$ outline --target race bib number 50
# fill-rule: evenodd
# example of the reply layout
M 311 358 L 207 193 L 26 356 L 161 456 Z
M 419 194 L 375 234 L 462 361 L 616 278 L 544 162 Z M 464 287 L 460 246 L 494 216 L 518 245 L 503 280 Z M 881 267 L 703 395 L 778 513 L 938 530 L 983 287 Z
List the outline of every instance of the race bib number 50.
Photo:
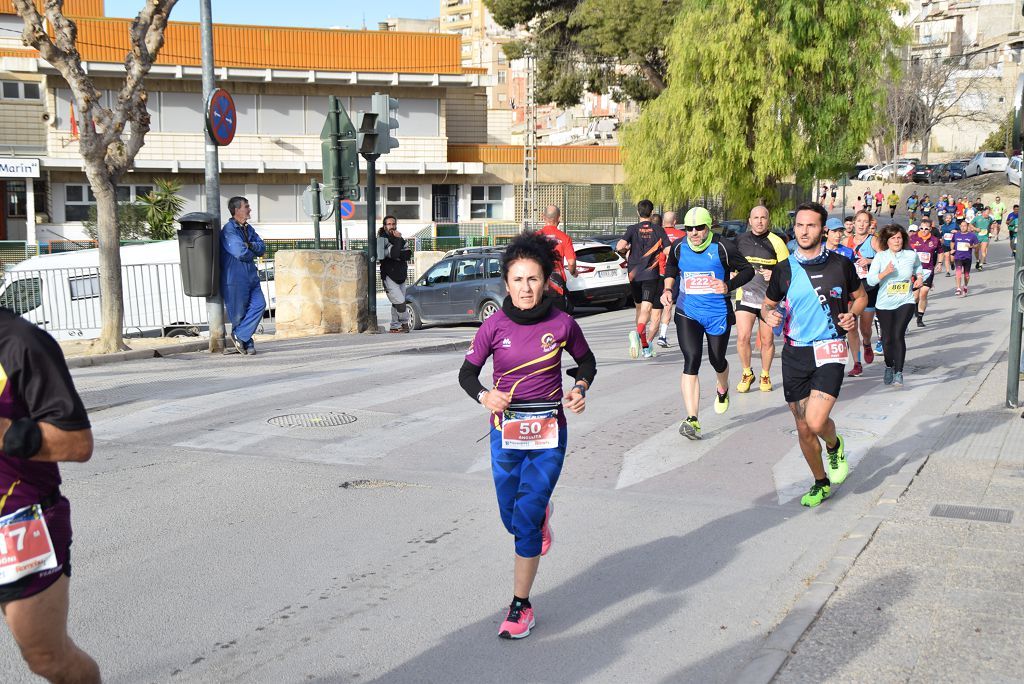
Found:
M 715 277 L 713 272 L 684 272 L 684 292 L 688 295 L 714 294 L 712 287 Z
M 58 564 L 41 506 L 36 504 L 21 509 L 0 519 L 0 585 L 8 584 L 29 575 L 45 570 L 56 568 Z
M 816 367 L 821 367 L 829 363 L 840 363 L 845 365 L 848 352 L 847 344 L 845 339 L 837 339 L 833 340 L 814 341 L 813 347 Z
M 503 449 L 520 450 L 549 449 L 558 447 L 559 429 L 556 410 L 537 413 L 506 412 L 502 424 L 502 445 Z

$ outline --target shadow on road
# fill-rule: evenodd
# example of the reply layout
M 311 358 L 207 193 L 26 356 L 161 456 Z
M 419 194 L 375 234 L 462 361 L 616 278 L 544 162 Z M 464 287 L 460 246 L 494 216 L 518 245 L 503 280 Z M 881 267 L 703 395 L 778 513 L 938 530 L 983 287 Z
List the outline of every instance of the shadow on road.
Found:
M 888 609 L 875 611 L 870 630 L 845 631 L 840 638 L 839 632 L 822 630 L 821 638 L 826 642 L 813 644 L 814 653 L 822 657 L 813 667 L 800 666 L 796 672 L 786 672 L 785 667 L 775 681 L 779 682 L 802 681 L 814 671 L 812 679 L 825 678 L 848 679 L 843 674 L 843 668 L 853 658 L 884 639 L 891 630 L 894 622 Z M 700 682 L 733 681 L 745 662 L 726 678 L 715 676 L 721 662 L 734 662 L 749 659 L 749 654 L 762 643 L 762 639 L 751 639 L 726 650 L 720 651 L 674 672 L 661 680 L 662 684 L 676 684 L 680 682 Z M 868 611 L 865 607 L 877 600 L 874 587 L 864 587 L 839 598 L 833 595 L 825 610 L 827 615 L 833 611 L 837 615 L 855 613 L 863 615 Z M 894 603 L 910 594 L 917 581 L 908 571 L 896 571 L 880 579 L 878 584 L 886 587 L 886 597 Z M 794 653 L 799 657 L 804 648 L 812 647 L 802 640 L 796 647 Z M 853 641 L 857 647 L 850 647 Z M 834 643 L 827 641 L 830 636 Z
M 538 614 L 536 631 L 522 644 L 498 639 L 496 633 L 500 616 L 496 614 L 444 636 L 442 642 L 383 675 L 374 681 L 449 681 L 454 682 L 545 681 L 579 681 L 596 677 L 630 651 L 632 641 L 654 632 L 664 639 L 664 622 L 688 605 L 688 591 L 714 575 L 734 560 L 739 545 L 784 521 L 793 514 L 793 506 L 777 506 L 774 494 L 757 499 L 755 506 L 711 521 L 685 535 L 666 537 L 599 558 L 589 567 L 550 589 L 542 588 L 534 596 Z M 706 677 L 694 675 L 689 681 L 707 681 Z M 581 622 L 590 625 L 586 630 L 573 627 Z M 749 600 L 759 601 L 755 590 Z M 679 633 L 677 639 L 686 640 L 686 634 Z M 617 606 L 614 619 L 609 612 Z

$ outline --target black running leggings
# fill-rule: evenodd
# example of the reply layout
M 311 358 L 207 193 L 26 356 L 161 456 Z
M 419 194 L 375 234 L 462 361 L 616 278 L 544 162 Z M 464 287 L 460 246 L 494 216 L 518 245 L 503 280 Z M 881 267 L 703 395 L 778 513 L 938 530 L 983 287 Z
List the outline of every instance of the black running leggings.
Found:
M 697 375 L 700 368 L 703 354 L 704 339 L 705 335 L 708 343 L 708 357 L 710 363 L 717 373 L 725 371 L 728 366 L 726 358 L 731 331 L 731 325 L 727 325 L 725 332 L 719 335 L 707 334 L 702 324 L 683 315 L 680 311 L 676 309 L 675 320 L 678 343 L 684 357 L 684 368 L 683 373 L 689 375 Z
M 916 310 L 916 305 L 912 302 L 891 310 L 876 309 L 876 318 L 880 323 L 884 357 L 886 366 L 892 368 L 896 372 L 903 372 L 906 355 L 906 333 L 910 322 Z

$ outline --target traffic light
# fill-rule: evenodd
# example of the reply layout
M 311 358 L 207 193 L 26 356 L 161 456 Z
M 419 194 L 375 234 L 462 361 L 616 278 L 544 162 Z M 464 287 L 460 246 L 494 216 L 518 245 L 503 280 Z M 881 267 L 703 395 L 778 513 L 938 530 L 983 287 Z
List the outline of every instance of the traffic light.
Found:
M 360 154 L 369 154 L 377 152 L 377 148 L 379 144 L 378 127 L 378 112 L 370 111 L 372 112 L 358 112 L 356 124 L 357 142 L 357 149 Z
M 375 93 L 371 99 L 371 109 L 377 116 L 378 137 L 376 144 L 376 154 L 387 154 L 400 145 L 391 133 L 399 128 L 399 123 L 397 119 L 399 104 L 398 100 L 386 94 Z

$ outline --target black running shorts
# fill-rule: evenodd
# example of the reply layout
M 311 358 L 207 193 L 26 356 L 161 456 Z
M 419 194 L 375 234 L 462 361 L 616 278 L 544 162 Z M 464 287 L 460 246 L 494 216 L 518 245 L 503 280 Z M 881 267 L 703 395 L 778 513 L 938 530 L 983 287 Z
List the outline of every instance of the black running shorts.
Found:
M 829 363 L 817 368 L 815 364 L 813 347 L 796 347 L 786 343 L 782 351 L 782 370 L 784 399 L 788 403 L 797 402 L 810 396 L 811 390 L 817 390 L 838 398 L 845 373 L 845 364 L 837 363 Z
M 876 304 L 879 291 L 879 286 L 868 286 L 866 279 L 862 279 L 861 281 L 868 297 L 868 302 L 865 308 L 866 311 L 874 311 L 876 307 Z
M 632 281 L 630 284 L 634 303 L 638 305 L 642 302 L 650 302 L 653 309 L 663 309 L 661 298 L 664 289 L 662 277 L 654 279 L 639 281 Z
M 758 319 L 763 320 L 761 317 L 761 308 L 749 306 L 742 303 L 737 303 L 735 307 L 735 312 L 746 312 L 756 316 Z

